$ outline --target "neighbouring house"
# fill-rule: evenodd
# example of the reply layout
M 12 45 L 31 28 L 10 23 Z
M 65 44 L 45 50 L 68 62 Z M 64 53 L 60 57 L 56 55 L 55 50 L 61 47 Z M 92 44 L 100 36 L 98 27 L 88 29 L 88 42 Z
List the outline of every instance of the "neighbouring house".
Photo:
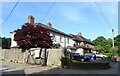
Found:
M 45 26 L 45 24 L 39 23 L 34 23 L 34 17 L 30 15 L 28 18 L 28 23 L 29 23 L 35 26 L 41 26 L 48 29 L 50 33 L 50 36 L 52 36 L 53 42 L 53 44 L 59 44 L 61 48 L 62 47 L 66 47 L 69 46 L 73 47 L 74 45 L 73 37 L 67 34 L 65 34 L 65 33 L 58 30 L 52 27 L 52 25 L 49 21 Z M 17 43 L 14 41 L 14 36 L 15 32 L 11 32 L 12 36 L 11 43 L 11 47 L 18 47 Z
M 83 35 L 79 32 L 77 35 L 69 34 L 69 35 L 73 37 L 74 43 L 74 48 L 68 48 L 71 49 L 71 52 L 82 53 L 80 54 L 89 53 L 96 53 L 97 51 L 94 46 L 96 45 L 90 41 L 82 36 Z

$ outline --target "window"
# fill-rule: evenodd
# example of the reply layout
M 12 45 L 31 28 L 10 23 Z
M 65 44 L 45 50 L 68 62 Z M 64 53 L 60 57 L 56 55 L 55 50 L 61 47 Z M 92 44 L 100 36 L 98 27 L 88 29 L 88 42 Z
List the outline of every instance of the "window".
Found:
M 53 40 L 56 41 L 55 34 L 53 34 Z
M 60 35 L 60 42 L 62 42 L 62 37 Z
M 67 39 L 67 43 L 69 44 L 69 39 Z

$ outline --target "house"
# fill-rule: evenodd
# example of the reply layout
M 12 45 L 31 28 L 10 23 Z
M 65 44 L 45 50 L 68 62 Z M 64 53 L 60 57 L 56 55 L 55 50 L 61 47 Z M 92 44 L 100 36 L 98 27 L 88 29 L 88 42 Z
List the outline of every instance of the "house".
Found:
M 39 23 L 34 23 L 34 17 L 30 15 L 28 18 L 28 23 L 29 23 L 35 26 L 41 26 L 48 29 L 50 33 L 50 36 L 52 36 L 53 42 L 53 44 L 60 44 L 61 47 L 65 47 L 69 46 L 73 47 L 74 46 L 73 43 L 74 45 L 73 37 L 67 34 L 65 34 L 65 33 L 58 30 L 52 27 L 52 25 L 49 21 L 45 26 L 45 24 Z M 12 36 L 11 43 L 11 47 L 18 47 L 17 43 L 14 41 L 14 36 L 15 32 L 11 32 Z
M 60 44 L 61 47 L 67 47 L 69 51 L 74 52 L 81 53 L 82 54 L 90 52 L 92 52 L 96 53 L 96 51 L 93 43 L 89 41 L 85 38 L 82 36 L 80 32 L 76 35 L 70 34 L 69 35 L 54 28 L 53 28 L 51 23 L 49 22 L 45 25 L 46 24 L 38 23 L 34 23 L 34 17 L 30 15 L 28 18 L 28 23 L 29 23 L 35 26 L 41 26 L 48 29 L 50 33 L 50 36 L 52 36 L 53 44 Z M 14 36 L 15 32 L 11 32 L 12 36 L 11 41 L 11 47 L 18 47 L 17 43 L 14 41 Z
M 69 34 L 69 35 L 73 37 L 74 43 L 74 48 L 68 48 L 71 49 L 71 52 L 75 52 L 83 54 L 86 53 L 96 53 L 96 50 L 94 46 L 96 45 L 90 41 L 82 36 L 83 35 L 79 32 L 77 35 Z

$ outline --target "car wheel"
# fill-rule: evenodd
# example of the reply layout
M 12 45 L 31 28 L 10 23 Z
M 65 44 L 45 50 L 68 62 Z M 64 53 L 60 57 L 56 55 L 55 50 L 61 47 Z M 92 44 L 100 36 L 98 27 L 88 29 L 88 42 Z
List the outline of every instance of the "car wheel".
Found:
M 81 59 L 81 61 L 84 61 L 84 59 Z

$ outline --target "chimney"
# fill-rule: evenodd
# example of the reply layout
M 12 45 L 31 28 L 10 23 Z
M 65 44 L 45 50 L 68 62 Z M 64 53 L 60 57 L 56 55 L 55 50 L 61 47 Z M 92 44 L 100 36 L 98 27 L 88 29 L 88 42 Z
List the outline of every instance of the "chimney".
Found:
M 80 33 L 79 31 L 77 35 L 82 36 L 81 32 Z
M 47 26 L 52 27 L 52 25 L 49 21 L 47 24 Z
M 69 33 L 70 36 L 73 36 L 73 34 Z
M 34 23 L 34 17 L 31 15 L 29 15 L 28 19 L 28 23 L 33 25 Z

